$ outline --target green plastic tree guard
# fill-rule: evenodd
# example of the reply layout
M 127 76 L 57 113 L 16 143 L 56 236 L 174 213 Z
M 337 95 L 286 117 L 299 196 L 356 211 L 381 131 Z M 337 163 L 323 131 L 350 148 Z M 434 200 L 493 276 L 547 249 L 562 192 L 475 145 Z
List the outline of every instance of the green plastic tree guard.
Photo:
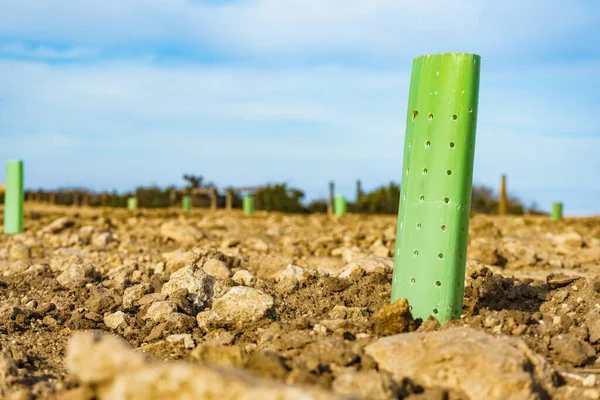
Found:
M 189 213 L 191 210 L 192 203 L 191 201 L 191 197 L 189 196 L 184 196 L 182 199 L 182 204 L 183 210 L 185 213 Z
M 5 234 L 15 234 L 24 232 L 24 169 L 23 162 L 19 160 L 11 160 L 6 163 L 5 203 L 4 212 L 4 230 Z
M 480 60 L 478 55 L 462 53 L 445 53 L 418 57 L 414 60 L 410 88 L 402 176 L 391 301 L 401 298 L 407 298 L 414 318 L 426 319 L 431 315 L 441 321 L 459 318 L 462 312 L 468 231 L 471 202 L 472 180 L 479 86 Z
M 127 206 L 129 210 L 137 210 L 138 206 L 138 199 L 135 197 L 130 197 L 127 202 Z
M 559 202 L 555 202 L 557 203 L 553 203 L 551 218 L 552 221 L 557 221 L 562 220 L 563 216 L 563 203 Z
M 243 198 L 243 210 L 245 214 L 252 214 L 254 210 L 254 199 L 253 197 L 248 195 Z
M 346 201 L 345 196 L 341 195 L 335 195 L 334 202 L 334 215 L 337 217 L 344 215 L 346 212 Z

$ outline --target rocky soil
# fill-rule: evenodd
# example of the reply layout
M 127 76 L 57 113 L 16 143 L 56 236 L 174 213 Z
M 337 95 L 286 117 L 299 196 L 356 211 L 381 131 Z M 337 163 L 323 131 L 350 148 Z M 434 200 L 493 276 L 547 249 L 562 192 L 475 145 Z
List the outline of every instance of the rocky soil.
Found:
M 186 216 L 177 211 L 138 211 L 27 206 L 26 233 L 0 237 L 0 399 L 281 399 L 600 399 L 600 218 L 574 219 L 553 223 L 543 217 L 489 217 L 478 215 L 472 218 L 463 315 L 460 320 L 440 325 L 436 320 L 413 320 L 405 299 L 389 305 L 396 217 L 348 216 L 336 219 L 321 215 L 299 216 L 257 213 L 249 217 L 238 213 L 198 211 Z

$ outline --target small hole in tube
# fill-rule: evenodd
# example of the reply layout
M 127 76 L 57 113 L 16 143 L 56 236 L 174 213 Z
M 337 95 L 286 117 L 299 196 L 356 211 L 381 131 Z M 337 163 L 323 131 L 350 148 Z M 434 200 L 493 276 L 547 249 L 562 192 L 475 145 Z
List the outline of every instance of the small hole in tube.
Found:
M 447 170 L 447 175 L 452 175 L 452 171 L 451 170 Z
M 433 114 L 431 113 L 429 113 L 428 118 L 429 120 L 433 120 Z
M 415 255 L 413 256 L 418 256 L 419 253 L 418 250 L 414 250 L 413 254 Z
M 444 254 L 443 253 L 439 253 L 438 256 L 439 259 L 443 259 L 444 258 Z
M 425 198 L 422 194 L 420 197 L 420 201 L 424 201 L 425 199 Z
M 412 118 L 414 122 L 415 119 L 418 115 L 418 111 L 416 110 L 413 111 L 413 115 Z
M 420 229 L 422 227 L 421 223 L 417 223 L 417 229 Z
M 414 277 L 412 278 L 411 278 L 410 282 L 414 284 L 416 281 Z
M 441 282 L 440 281 L 436 281 L 436 283 L 435 283 L 437 287 L 440 287 L 441 286 Z
M 450 142 L 449 145 L 450 148 L 454 148 L 455 147 L 455 143 L 454 142 Z
M 446 226 L 444 225 L 442 225 L 441 228 L 442 231 L 446 231 Z
M 426 141 L 426 144 L 425 144 L 427 148 L 431 147 L 431 141 L 427 140 L 429 141 Z
M 459 117 L 455 114 L 452 114 L 452 120 L 457 120 L 458 118 Z
M 444 198 L 444 203 L 448 204 L 449 202 L 449 198 L 445 197 L 447 198 Z
M 423 172 L 424 175 L 428 173 L 428 171 L 426 167 L 425 169 L 424 167 Z
M 433 314 L 437 315 L 439 311 L 437 311 L 439 310 L 434 308 L 433 310 Z

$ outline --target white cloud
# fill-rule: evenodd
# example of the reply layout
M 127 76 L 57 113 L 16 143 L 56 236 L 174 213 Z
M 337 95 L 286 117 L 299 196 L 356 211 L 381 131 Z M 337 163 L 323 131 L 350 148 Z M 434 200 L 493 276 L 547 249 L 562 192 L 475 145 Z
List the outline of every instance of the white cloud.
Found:
M 59 60 L 63 60 L 76 59 L 90 56 L 95 54 L 94 50 L 78 48 L 68 48 L 62 49 L 45 45 L 31 46 L 26 46 L 21 43 L 9 43 L 11 44 L 0 45 L 0 56 L 5 56 L 33 58 Z
M 120 1 L 34 0 L 0 0 L 0 35 L 40 41 L 55 41 L 102 47 L 151 44 L 155 46 L 174 44 L 196 50 L 210 48 L 230 54 L 338 54 L 383 55 L 398 58 L 410 58 L 421 53 L 445 51 L 466 51 L 490 54 L 524 53 L 534 49 L 539 52 L 558 46 L 568 49 L 575 47 L 597 48 L 593 41 L 572 41 L 574 37 L 588 39 L 580 31 L 596 26 L 598 7 L 582 1 L 555 3 L 540 0 L 489 2 L 477 0 L 262 0 L 219 3 L 209 3 L 180 0 L 124 0 Z

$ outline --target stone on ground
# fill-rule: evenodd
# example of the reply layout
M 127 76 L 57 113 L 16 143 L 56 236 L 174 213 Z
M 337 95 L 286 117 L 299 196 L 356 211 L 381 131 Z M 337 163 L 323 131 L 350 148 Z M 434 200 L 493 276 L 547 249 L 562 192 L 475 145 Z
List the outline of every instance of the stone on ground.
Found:
M 274 312 L 274 301 L 271 296 L 253 288 L 240 286 L 232 288 L 222 297 L 215 301 L 211 310 L 199 313 L 197 317 L 198 325 L 202 328 L 207 328 L 212 326 L 225 327 L 233 327 L 242 328 L 269 316 Z
M 154 364 L 146 361 L 142 355 L 131 350 L 126 342 L 117 337 L 106 335 L 99 336 L 89 333 L 77 332 L 72 337 L 67 350 L 67 370 L 80 380 L 85 388 L 92 391 L 96 399 L 103 400 L 113 399 L 132 400 L 163 399 L 206 399 L 235 400 L 318 400 L 341 399 L 341 397 L 321 389 L 286 385 L 252 375 L 237 369 L 222 369 L 185 363 L 170 363 Z
M 366 352 L 378 363 L 379 369 L 390 373 L 399 382 L 407 378 L 424 387 L 440 387 L 465 393 L 470 399 L 524 400 L 545 398 L 545 389 L 551 388 L 553 371 L 542 357 L 534 353 L 521 340 L 504 337 L 495 337 L 487 333 L 469 328 L 453 328 L 447 330 L 424 333 L 410 333 L 382 338 L 366 347 Z

